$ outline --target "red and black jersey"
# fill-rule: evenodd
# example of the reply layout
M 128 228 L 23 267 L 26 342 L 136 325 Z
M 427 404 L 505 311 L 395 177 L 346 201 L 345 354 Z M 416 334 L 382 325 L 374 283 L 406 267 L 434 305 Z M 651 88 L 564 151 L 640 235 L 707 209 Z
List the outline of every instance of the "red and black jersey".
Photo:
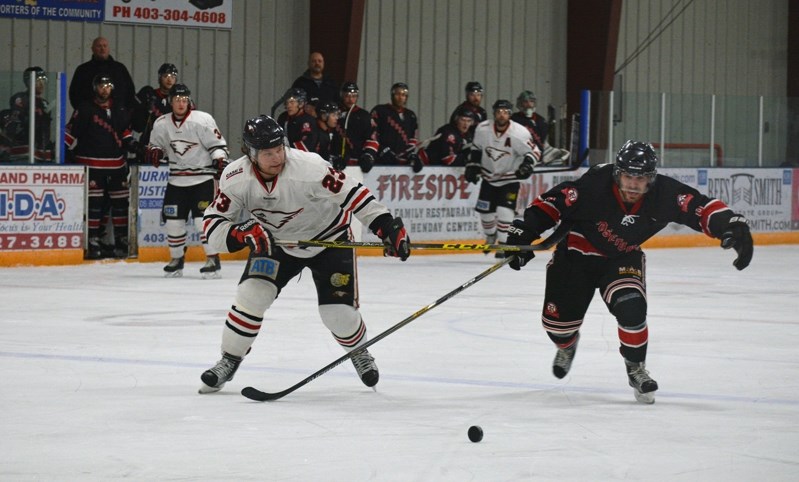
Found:
M 436 138 L 425 147 L 419 150 L 419 155 L 425 165 L 464 166 L 466 159 L 469 154 L 470 150 L 466 147 L 469 143 L 456 127 L 450 124 L 446 124 L 438 129 L 435 134 Z
M 318 129 L 317 144 L 313 152 L 315 152 L 327 161 L 332 162 L 333 156 L 337 157 L 341 157 L 341 148 L 343 141 L 338 131 L 332 129 L 328 131 L 325 131 L 320 128 Z
M 290 147 L 302 150 L 308 152 L 314 152 L 318 143 L 318 128 L 314 117 L 302 111 L 296 116 L 290 116 L 285 111 L 278 117 L 277 122 L 283 127 Z
M 456 115 L 461 108 L 465 108 L 470 110 L 474 114 L 476 118 L 469 130 L 466 137 L 470 141 L 473 139 L 476 126 L 480 123 L 488 119 L 486 110 L 480 106 L 475 106 L 467 100 L 455 108 L 450 117 L 450 124 L 454 125 L 457 120 L 457 116 Z
M 337 127 L 336 128 L 339 138 L 344 140 L 344 153 L 343 158 L 347 160 L 348 165 L 357 165 L 357 161 L 363 153 L 367 152 L 371 153 L 373 157 L 377 158 L 378 143 L 376 139 L 375 129 L 375 125 L 369 112 L 362 108 L 356 105 L 350 110 L 342 108 Z M 341 148 L 339 145 L 337 154 L 341 156 Z
M 412 110 L 405 108 L 399 109 L 390 104 L 381 104 L 372 109 L 371 114 L 376 130 L 376 139 L 379 145 L 378 152 L 382 152 L 387 146 L 394 154 L 399 164 L 406 164 L 408 152 L 418 144 L 418 124 L 416 115 Z
M 531 134 L 534 143 L 538 146 L 542 153 L 544 152 L 544 146 L 548 133 L 549 125 L 544 117 L 534 112 L 532 117 L 525 116 L 523 112 L 514 112 L 510 119 L 524 126 Z
M 144 86 L 136 95 L 136 104 L 131 114 L 131 125 L 133 130 L 142 133 L 138 141 L 143 145 L 148 145 L 154 122 L 162 115 L 173 112 L 170 104 L 168 94 L 163 93 L 160 89 L 156 89 L 150 86 Z
M 116 169 L 126 165 L 126 151 L 123 144 L 132 139 L 129 112 L 124 107 L 115 105 L 112 98 L 105 106 L 101 106 L 94 102 L 84 102 L 73 114 L 66 127 L 65 140 L 67 147 L 74 152 L 77 163 L 83 164 L 93 168 L 108 169 Z
M 722 201 L 704 195 L 695 189 L 670 177 L 659 175 L 639 201 L 632 205 L 623 202 L 613 175 L 613 165 L 603 164 L 592 168 L 577 180 L 561 183 L 536 198 L 524 212 L 524 222 L 540 233 L 560 222 L 574 223 L 569 236 L 559 244 L 559 249 L 575 250 L 583 254 L 613 258 L 632 251 L 641 250 L 640 245 L 660 231 L 670 222 L 681 224 L 718 239 L 735 213 Z

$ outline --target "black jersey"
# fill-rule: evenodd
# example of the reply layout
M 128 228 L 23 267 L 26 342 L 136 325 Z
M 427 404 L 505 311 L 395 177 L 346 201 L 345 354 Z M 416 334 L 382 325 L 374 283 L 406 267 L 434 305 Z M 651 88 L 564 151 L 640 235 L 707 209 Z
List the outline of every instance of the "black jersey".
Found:
M 408 155 L 418 143 L 418 124 L 416 115 L 411 109 L 398 109 L 391 104 L 381 104 L 372 109 L 371 114 L 375 123 L 376 133 L 376 139 L 379 145 L 378 152 L 382 153 L 388 147 L 396 157 L 397 164 L 406 164 Z
M 73 150 L 77 162 L 93 168 L 108 169 L 115 169 L 125 166 L 126 151 L 124 147 L 125 143 L 132 139 L 132 133 L 130 129 L 130 117 L 127 109 L 114 103 L 111 98 L 105 108 L 92 101 L 84 102 L 74 112 L 66 127 L 65 141 L 69 149 Z
M 154 122 L 162 115 L 173 112 L 170 104 L 168 94 L 164 94 L 160 89 L 155 89 L 150 86 L 145 86 L 137 93 L 136 98 L 137 103 L 131 114 L 131 125 L 134 130 L 141 133 L 139 140 L 140 144 L 146 146 L 149 142 Z
M 363 153 L 370 152 L 375 159 L 377 155 L 378 143 L 376 139 L 375 129 L 375 125 L 369 112 L 362 108 L 356 105 L 350 110 L 342 108 L 338 123 L 336 129 L 339 139 L 343 139 L 344 145 L 344 153 L 342 157 L 347 160 L 348 165 L 357 165 L 357 162 Z M 341 146 L 337 146 L 337 154 L 341 156 Z
M 718 239 L 735 213 L 722 201 L 704 195 L 695 189 L 670 177 L 658 175 L 654 183 L 638 202 L 632 205 L 623 202 L 613 175 L 613 164 L 603 164 L 593 167 L 579 179 L 559 184 L 536 198 L 524 212 L 524 221 L 540 233 L 560 222 L 574 223 L 569 236 L 559 244 L 559 249 L 575 250 L 583 254 L 613 258 L 629 252 L 641 249 L 640 245 L 661 230 L 670 222 L 681 224 Z
M 314 117 L 302 111 L 296 116 L 290 116 L 285 111 L 278 117 L 277 122 L 283 127 L 290 147 L 302 150 L 308 152 L 315 152 L 318 142 L 319 131 Z
M 464 166 L 466 158 L 471 150 L 466 147 L 469 143 L 456 127 L 450 124 L 446 124 L 437 130 L 433 140 L 426 146 L 419 150 L 419 155 L 425 165 Z
M 332 163 L 335 158 L 342 158 L 341 153 L 341 148 L 343 141 L 338 131 L 333 129 L 325 131 L 318 127 L 317 143 L 313 151 L 320 155 L 324 159 Z
M 538 146 L 542 153 L 544 152 L 544 144 L 547 138 L 549 126 L 544 117 L 534 112 L 532 117 L 525 116 L 523 112 L 514 112 L 510 119 L 522 125 L 530 131 L 534 143 Z
M 35 145 L 36 149 L 49 149 L 51 124 L 52 119 L 51 115 L 49 102 L 43 97 L 37 96 L 35 100 Z M 15 112 L 20 124 L 21 129 L 18 134 L 13 140 L 20 144 L 27 145 L 29 136 L 29 101 L 30 93 L 27 91 L 15 93 L 9 100 L 11 110 Z

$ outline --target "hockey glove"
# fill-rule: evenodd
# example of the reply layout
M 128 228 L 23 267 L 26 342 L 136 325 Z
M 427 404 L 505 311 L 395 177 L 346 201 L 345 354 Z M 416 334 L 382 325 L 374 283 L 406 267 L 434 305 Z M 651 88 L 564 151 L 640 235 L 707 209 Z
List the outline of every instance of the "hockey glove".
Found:
M 145 159 L 156 168 L 160 166 L 161 160 L 164 156 L 164 151 L 160 148 L 152 145 L 147 147 Z
M 135 154 L 138 152 L 139 148 L 139 142 L 136 140 L 132 138 L 128 138 L 123 141 L 123 144 L 126 151 L 127 152 L 131 154 Z
M 408 155 L 408 161 L 410 162 L 413 172 L 416 173 L 420 172 L 423 168 L 423 163 L 417 153 L 412 153 Z
M 381 162 L 385 164 L 394 164 L 396 161 L 396 154 L 392 151 L 390 147 L 385 147 L 381 149 L 378 156 Z
M 737 253 L 737 257 L 732 264 L 739 270 L 743 270 L 750 264 L 753 253 L 753 242 L 750 230 L 744 217 L 740 215 L 736 215 L 731 218 L 721 237 L 721 248 L 726 249 L 733 248 Z
M 329 160 L 335 170 L 342 171 L 348 166 L 344 158 L 338 155 L 331 154 Z
M 360 168 L 363 173 L 368 173 L 372 168 L 374 164 L 375 159 L 373 155 L 369 152 L 365 152 L 360 156 L 358 160 L 358 164 Z
M 227 158 L 219 158 L 212 161 L 212 166 L 216 171 L 214 175 L 214 179 L 219 180 L 221 179 L 222 173 L 227 166 L 229 162 Z
M 539 234 L 535 230 L 524 224 L 522 220 L 516 219 L 508 230 L 508 236 L 506 244 L 510 245 L 529 246 L 534 241 L 539 238 Z M 509 266 L 513 269 L 517 271 L 535 257 L 534 251 L 524 251 L 516 253 L 506 253 L 514 258 L 509 262 Z
M 271 233 L 263 228 L 255 218 L 242 223 L 233 225 L 228 233 L 227 245 L 230 252 L 238 251 L 249 246 L 253 254 L 258 254 L 267 256 L 271 256 L 274 243 L 274 239 Z
M 377 225 L 373 231 L 383 242 L 385 246 L 384 251 L 384 256 L 398 257 L 404 262 L 410 255 L 410 239 L 400 217 L 392 218 L 391 215 L 385 214 L 373 221 L 372 226 Z
M 534 162 L 532 158 L 526 155 L 521 164 L 514 173 L 517 178 L 521 180 L 527 179 L 533 174 L 534 168 Z
M 471 183 L 476 184 L 480 181 L 482 168 L 480 164 L 470 163 L 466 165 L 465 174 L 465 180 Z

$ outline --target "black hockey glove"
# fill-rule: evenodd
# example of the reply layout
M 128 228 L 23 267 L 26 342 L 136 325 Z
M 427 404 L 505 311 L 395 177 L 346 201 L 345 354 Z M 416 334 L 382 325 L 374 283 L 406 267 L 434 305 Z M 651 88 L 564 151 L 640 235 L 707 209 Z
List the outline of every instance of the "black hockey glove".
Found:
M 216 171 L 213 178 L 220 181 L 222 173 L 227 166 L 229 162 L 227 158 L 220 158 L 212 160 L 212 166 Z
M 465 174 L 464 174 L 466 181 L 471 183 L 476 184 L 480 181 L 482 169 L 480 164 L 468 163 L 470 164 L 466 164 Z
M 750 230 L 744 217 L 740 215 L 736 215 L 731 218 L 721 237 L 721 248 L 726 249 L 733 248 L 737 253 L 737 257 L 732 264 L 739 270 L 743 270 L 750 264 L 753 253 L 753 242 Z
M 340 156 L 335 154 L 331 154 L 328 161 L 332 164 L 333 168 L 339 171 L 343 171 L 347 166 L 346 160 Z
M 358 164 L 363 173 L 368 173 L 372 168 L 374 164 L 375 159 L 373 155 L 369 152 L 365 152 L 361 154 L 358 160 Z
M 396 163 L 396 154 L 392 151 L 390 147 L 383 147 L 380 151 L 378 156 L 381 162 L 385 164 L 392 164 Z
M 408 156 L 408 161 L 410 162 L 413 172 L 416 173 L 420 172 L 423 168 L 423 163 L 417 153 L 412 152 Z
M 410 239 L 400 217 L 393 218 L 388 214 L 384 214 L 375 219 L 370 226 L 372 230 L 383 242 L 385 246 L 384 251 L 384 256 L 398 257 L 404 262 L 410 255 Z
M 534 241 L 539 238 L 539 234 L 534 230 L 528 226 L 521 220 L 517 219 L 513 223 L 508 230 L 508 236 L 506 244 L 510 245 L 529 246 Z M 535 257 L 534 251 L 522 251 L 524 252 L 511 253 L 509 252 L 505 254 L 514 258 L 509 262 L 509 266 L 513 269 L 517 271 Z
M 123 142 L 123 146 L 126 151 L 131 154 L 136 154 L 139 150 L 140 145 L 138 141 L 132 138 L 126 138 Z
M 534 169 L 534 160 L 529 156 L 525 156 L 521 164 L 514 173 L 517 178 L 521 180 L 529 178 L 533 173 Z
M 271 256 L 274 243 L 274 239 L 271 233 L 263 228 L 255 218 L 242 223 L 233 225 L 228 234 L 227 242 L 228 250 L 232 252 L 238 251 L 246 247 L 250 247 L 252 254 L 258 254 L 267 256 Z

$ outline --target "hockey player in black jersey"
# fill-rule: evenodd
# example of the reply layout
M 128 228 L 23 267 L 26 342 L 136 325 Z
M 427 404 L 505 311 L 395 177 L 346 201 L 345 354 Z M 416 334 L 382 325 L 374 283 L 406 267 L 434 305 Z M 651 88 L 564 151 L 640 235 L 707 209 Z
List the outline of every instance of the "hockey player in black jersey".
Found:
M 464 166 L 469 155 L 470 149 L 470 143 L 467 138 L 475 123 L 476 117 L 471 109 L 464 107 L 459 107 L 453 115 L 454 121 L 440 127 L 430 142 L 419 150 L 418 154 L 425 165 L 460 166 Z
M 583 318 L 596 289 L 617 321 L 620 351 L 625 363 L 629 382 L 638 401 L 652 404 L 658 385 L 645 368 L 648 341 L 645 257 L 640 245 L 673 221 L 718 239 L 723 249 L 732 248 L 738 253 L 733 265 L 740 271 L 749 265 L 753 252 L 753 241 L 746 219 L 733 211 L 721 201 L 704 195 L 695 189 L 672 178 L 657 174 L 657 157 L 651 146 L 644 142 L 627 141 L 617 153 L 615 164 L 596 165 L 578 180 L 559 184 L 535 199 L 525 211 L 522 219 L 515 220 L 509 232 L 508 244 L 525 245 L 532 243 L 543 232 L 558 223 L 566 223 L 572 226 L 568 237 L 560 242 L 548 266 L 542 318 L 543 327 L 558 349 L 552 366 L 554 375 L 561 379 L 569 372 L 576 350 Z M 517 270 L 533 258 L 533 251 L 520 254 L 510 262 L 510 267 Z
M 278 117 L 277 121 L 283 128 L 286 134 L 288 145 L 294 148 L 309 152 L 314 152 L 318 142 L 318 131 L 315 118 L 305 112 L 305 105 L 308 101 L 307 94 L 303 89 L 295 88 L 290 88 L 283 97 L 285 98 L 284 105 L 286 110 Z
M 460 111 L 466 108 L 473 113 L 475 117 L 475 121 L 469 130 L 466 137 L 470 143 L 473 138 L 475 129 L 478 124 L 488 119 L 486 110 L 481 105 L 483 99 L 484 91 L 483 87 L 478 81 L 470 81 L 465 86 L 465 94 L 466 98 L 452 113 L 450 117 L 450 124 L 454 123 Z
M 144 86 L 136 95 L 136 103 L 131 115 L 131 123 L 133 130 L 140 133 L 139 143 L 142 148 L 148 145 L 155 120 L 165 114 L 172 112 L 169 95 L 171 89 L 178 81 L 178 68 L 172 63 L 163 63 L 158 70 L 158 86 L 155 88 L 151 86 Z M 137 154 L 137 160 L 141 163 L 145 162 L 144 148 L 140 150 Z
M 368 172 L 373 167 L 377 154 L 378 145 L 375 132 L 375 125 L 369 112 L 357 105 L 359 89 L 355 82 L 345 82 L 341 89 L 341 112 L 336 129 L 342 141 L 342 146 L 333 148 L 342 150 L 340 154 L 345 161 L 347 166 L 359 166 L 363 173 Z
M 379 145 L 378 160 L 381 165 L 411 165 L 414 172 L 419 172 L 424 167 L 415 150 L 418 143 L 418 124 L 416 114 L 411 110 L 406 108 L 408 93 L 408 88 L 407 84 L 400 82 L 394 84 L 391 89 L 391 104 L 379 104 L 370 111 L 376 127 L 376 138 Z
M 316 120 L 318 131 L 318 140 L 314 152 L 318 153 L 322 158 L 326 160 L 337 170 L 343 170 L 346 165 L 339 149 L 343 142 L 337 129 L 340 114 L 338 104 L 333 101 L 320 102 L 316 109 L 317 116 Z

